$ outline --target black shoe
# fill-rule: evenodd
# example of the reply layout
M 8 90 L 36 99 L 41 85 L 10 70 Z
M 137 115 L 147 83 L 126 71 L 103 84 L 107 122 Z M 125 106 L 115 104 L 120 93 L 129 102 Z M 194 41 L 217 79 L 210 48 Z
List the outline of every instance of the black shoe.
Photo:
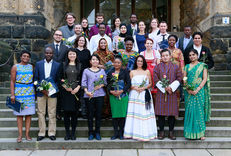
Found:
M 53 141 L 57 139 L 56 138 L 55 136 L 49 136 L 49 139 Z
M 76 140 L 76 136 L 74 135 L 72 135 L 71 138 L 71 140 Z
M 92 134 L 90 134 L 88 138 L 88 140 L 93 140 L 94 139 L 94 135 Z
M 42 136 L 38 136 L 37 139 L 37 141 L 40 141 L 44 139 L 46 137 Z
M 160 131 L 159 134 L 158 138 L 159 140 L 163 140 L 165 138 L 164 131 Z
M 113 135 L 111 138 L 111 140 L 114 140 L 118 138 L 118 135 Z
M 66 135 L 64 138 L 64 140 L 70 140 L 71 139 L 70 136 Z
M 96 133 L 95 138 L 97 140 L 101 140 L 101 137 L 99 133 Z

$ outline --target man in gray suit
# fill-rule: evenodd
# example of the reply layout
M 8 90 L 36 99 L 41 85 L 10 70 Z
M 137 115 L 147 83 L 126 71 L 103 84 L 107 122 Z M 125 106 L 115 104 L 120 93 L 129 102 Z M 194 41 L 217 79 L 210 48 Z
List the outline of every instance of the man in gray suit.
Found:
M 53 43 L 51 43 L 44 46 L 47 47 L 51 47 L 53 49 L 54 53 L 53 59 L 58 62 L 60 63 L 64 62 L 66 58 L 66 54 L 68 50 L 68 47 L 62 43 L 62 32 L 60 30 L 57 30 L 54 32 L 53 39 L 54 40 Z
M 73 13 L 67 13 L 65 17 L 65 19 L 67 23 L 67 25 L 65 25 L 59 28 L 60 31 L 61 29 L 63 36 L 63 38 L 67 39 L 75 34 L 74 29 L 74 25 L 75 25 L 74 23 L 76 18 Z
M 182 52 L 184 55 L 185 50 L 193 45 L 193 39 L 191 35 L 191 27 L 189 26 L 185 26 L 184 29 L 184 36 L 180 38 L 179 39 L 176 45 Z

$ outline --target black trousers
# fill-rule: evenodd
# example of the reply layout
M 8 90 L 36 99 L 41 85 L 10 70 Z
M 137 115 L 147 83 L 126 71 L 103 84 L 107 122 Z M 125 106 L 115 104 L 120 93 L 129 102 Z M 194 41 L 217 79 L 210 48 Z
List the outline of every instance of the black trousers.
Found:
M 72 129 L 71 135 L 75 135 L 77 123 L 77 118 L 78 114 L 77 111 L 64 111 L 64 123 L 65 127 L 66 135 L 70 135 L 70 127 L 71 125 Z
M 114 131 L 114 135 L 117 136 L 118 135 L 123 136 L 125 123 L 125 118 L 112 118 L 113 127 Z
M 89 135 L 94 134 L 94 132 L 96 133 L 100 133 L 101 119 L 102 114 L 102 110 L 104 103 L 104 97 L 94 97 L 89 100 L 89 98 L 85 98 L 85 100 L 87 108 L 88 123 Z M 93 119 L 95 115 L 95 131 L 93 131 Z
M 158 115 L 158 124 L 160 131 L 164 131 L 165 119 L 166 116 L 162 116 Z M 168 119 L 169 131 L 173 131 L 174 130 L 175 122 L 175 116 L 168 116 Z

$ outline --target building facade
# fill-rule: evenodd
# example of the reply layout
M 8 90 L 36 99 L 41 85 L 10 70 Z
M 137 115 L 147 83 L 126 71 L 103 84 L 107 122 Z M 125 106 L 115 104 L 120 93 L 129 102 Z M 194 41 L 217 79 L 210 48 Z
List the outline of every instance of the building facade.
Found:
M 153 16 L 161 21 L 166 20 L 169 26 L 169 31 L 182 31 L 183 27 L 186 25 L 192 26 L 193 31 L 201 31 L 205 36 L 203 40 L 204 44 L 210 47 L 215 61 L 215 70 L 222 70 L 231 69 L 231 26 L 230 22 L 231 16 L 231 0 L 149 0 L 0 0 L 0 40 L 7 41 L 12 45 L 19 43 L 29 50 L 33 52 L 32 57 L 32 62 L 41 59 L 44 45 L 50 41 L 53 31 L 65 23 L 64 17 L 66 12 L 72 12 L 77 16 L 76 23 L 80 22 L 81 18 L 84 17 L 88 18 L 90 25 L 93 25 L 95 21 L 95 12 L 103 12 L 105 15 L 105 22 L 110 25 L 114 17 L 119 16 L 123 22 L 128 23 L 130 14 L 133 13 L 137 14 L 139 20 L 143 20 L 148 24 Z

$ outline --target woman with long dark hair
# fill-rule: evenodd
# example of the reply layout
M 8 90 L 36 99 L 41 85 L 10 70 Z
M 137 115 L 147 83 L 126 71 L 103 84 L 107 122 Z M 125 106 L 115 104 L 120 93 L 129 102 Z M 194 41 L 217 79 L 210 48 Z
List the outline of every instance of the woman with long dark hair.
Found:
M 117 37 L 120 33 L 120 27 L 121 21 L 119 17 L 117 17 L 113 19 L 112 32 L 112 40 L 116 35 Z
M 136 59 L 135 61 L 134 68 L 135 69 L 130 72 L 131 84 L 131 90 L 129 96 L 129 98 L 127 114 L 125 126 L 124 135 L 125 138 L 129 138 L 136 139 L 142 141 L 148 141 L 157 137 L 157 131 L 155 115 L 153 106 L 153 102 L 152 97 L 150 93 L 150 89 L 152 85 L 151 75 L 148 69 L 147 68 L 147 64 L 144 57 L 140 54 Z
M 83 31 L 84 38 L 85 36 L 88 40 L 89 38 L 89 26 L 87 18 L 82 18 L 81 24 Z
M 75 135 L 77 123 L 78 110 L 79 106 L 79 100 L 78 95 L 80 88 L 80 79 L 81 65 L 77 57 L 77 54 L 74 48 L 70 48 L 67 53 L 67 59 L 65 63 L 63 63 L 63 65 L 60 78 L 61 78 L 62 88 L 61 93 L 62 91 L 62 98 L 61 107 L 64 111 L 64 122 L 66 134 L 67 135 L 63 138 L 66 140 L 76 140 L 76 135 Z M 71 134 L 70 131 L 70 124 L 72 128 Z

